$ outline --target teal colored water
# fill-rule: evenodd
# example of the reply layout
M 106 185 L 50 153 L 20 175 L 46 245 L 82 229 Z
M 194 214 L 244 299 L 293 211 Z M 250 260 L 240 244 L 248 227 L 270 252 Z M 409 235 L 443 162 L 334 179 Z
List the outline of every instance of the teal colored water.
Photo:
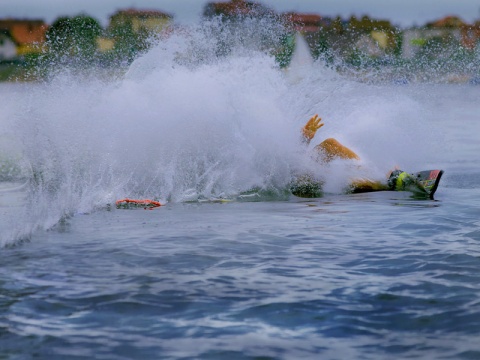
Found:
M 0 344 L 2 359 L 156 359 L 161 358 L 180 359 L 384 359 L 388 358 L 479 359 L 480 311 L 480 255 L 479 86 L 410 84 L 405 86 L 361 84 L 344 78 L 315 63 L 308 76 L 292 81 L 262 56 L 232 58 L 225 64 L 171 68 L 168 58 L 157 67 L 148 66 L 163 58 L 152 52 L 133 66 L 126 78 L 112 84 L 61 77 L 47 84 L 1 85 L 3 111 L 0 115 L 1 162 L 0 201 Z M 446 171 L 434 200 L 414 199 L 408 192 L 385 192 L 351 195 L 342 194 L 349 176 L 381 178 L 395 164 L 408 171 L 440 168 Z M 311 113 L 320 113 L 326 122 L 313 143 L 331 135 L 355 149 L 362 158 L 361 164 L 336 162 L 324 167 L 312 162 L 299 139 L 299 130 Z M 311 171 L 325 181 L 325 196 L 317 199 L 300 199 L 287 194 L 292 172 Z M 111 204 L 125 196 L 158 198 L 167 205 L 151 211 L 115 209 Z

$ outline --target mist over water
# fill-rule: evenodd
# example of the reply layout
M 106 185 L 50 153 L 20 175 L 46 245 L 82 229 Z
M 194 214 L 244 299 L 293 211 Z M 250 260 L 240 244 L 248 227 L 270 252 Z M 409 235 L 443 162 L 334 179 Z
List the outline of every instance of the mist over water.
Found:
M 29 184 L 24 207 L 5 215 L 0 234 L 3 244 L 25 237 L 36 229 L 48 229 L 66 217 L 101 209 L 123 197 L 159 199 L 162 203 L 207 200 L 222 198 L 233 199 L 253 189 L 259 194 L 266 192 L 275 199 L 288 198 L 288 186 L 295 174 L 309 172 L 325 181 L 324 191 L 341 194 L 352 177 L 384 178 L 387 171 L 396 165 L 414 171 L 425 166 L 425 160 L 436 151 L 430 140 L 439 134 L 426 125 L 431 116 L 429 106 L 394 86 L 370 85 L 345 78 L 319 61 L 293 61 L 288 71 L 280 69 L 271 55 L 260 48 L 250 48 L 242 38 L 225 48 L 225 39 L 212 37 L 212 26 L 177 34 L 163 41 L 135 61 L 121 78 L 107 81 L 93 73 L 82 76 L 66 71 L 41 84 L 6 85 L 1 121 L 2 155 L 2 160 L 13 166 L 12 181 Z M 322 166 L 312 160 L 300 137 L 300 130 L 309 117 L 317 113 L 325 120 L 325 126 L 318 132 L 309 149 L 327 137 L 334 137 L 357 152 L 362 159 L 361 166 L 345 161 Z

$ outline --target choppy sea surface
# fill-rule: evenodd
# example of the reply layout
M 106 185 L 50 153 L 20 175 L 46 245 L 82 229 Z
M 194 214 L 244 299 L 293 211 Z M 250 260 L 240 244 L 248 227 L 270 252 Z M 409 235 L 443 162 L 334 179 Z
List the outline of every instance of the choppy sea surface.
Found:
M 219 63 L 191 67 L 171 66 L 171 58 L 159 65 L 155 51 L 133 64 L 126 78 L 112 84 L 91 80 L 80 82 L 67 76 L 45 84 L 1 85 L 2 107 L 0 135 L 3 172 L 0 184 L 0 259 L 0 359 L 160 359 L 388 359 L 480 359 L 480 185 L 480 87 L 463 84 L 366 84 L 346 79 L 318 64 L 294 80 L 274 67 L 268 58 L 239 56 Z M 381 177 L 395 164 L 409 171 L 439 168 L 446 171 L 434 200 L 414 199 L 409 192 L 383 192 L 349 195 L 343 193 L 346 177 L 362 175 Z M 355 149 L 362 158 L 361 165 L 335 163 L 319 169 L 297 142 L 302 124 L 312 113 L 320 113 L 326 123 L 317 136 L 333 136 Z M 325 195 L 316 199 L 300 199 L 287 193 L 291 173 L 301 169 L 324 177 Z M 114 209 L 114 200 L 129 196 L 157 198 L 166 205 L 151 211 Z

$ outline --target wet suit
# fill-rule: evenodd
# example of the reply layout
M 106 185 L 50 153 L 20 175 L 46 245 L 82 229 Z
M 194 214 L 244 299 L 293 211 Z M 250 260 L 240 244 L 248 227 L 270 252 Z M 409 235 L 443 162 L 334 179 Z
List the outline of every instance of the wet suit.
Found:
M 314 148 L 319 156 L 319 161 L 327 163 L 335 159 L 341 159 L 360 160 L 360 157 L 352 150 L 343 145 L 334 138 L 327 138 Z M 356 193 L 361 192 L 367 192 L 387 190 L 395 190 L 394 180 L 384 183 L 367 179 L 356 179 L 351 182 L 352 192 Z M 319 116 L 314 114 L 308 121 L 302 129 L 303 141 L 308 145 L 316 133 L 324 124 Z M 397 177 L 399 169 L 390 173 L 389 176 L 395 174 Z

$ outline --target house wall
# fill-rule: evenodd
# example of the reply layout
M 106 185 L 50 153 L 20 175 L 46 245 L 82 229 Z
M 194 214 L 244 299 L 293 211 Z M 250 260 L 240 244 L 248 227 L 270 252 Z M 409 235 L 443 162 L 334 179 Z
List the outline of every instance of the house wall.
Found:
M 167 28 L 172 21 L 168 18 L 155 18 L 153 17 L 141 19 L 143 18 L 134 17 L 132 20 L 132 26 L 134 31 L 137 32 L 142 28 L 154 33 L 158 33 Z
M 11 60 L 17 57 L 17 50 L 16 45 L 11 38 L 10 39 L 7 35 L 1 34 L 0 35 L 0 60 Z

